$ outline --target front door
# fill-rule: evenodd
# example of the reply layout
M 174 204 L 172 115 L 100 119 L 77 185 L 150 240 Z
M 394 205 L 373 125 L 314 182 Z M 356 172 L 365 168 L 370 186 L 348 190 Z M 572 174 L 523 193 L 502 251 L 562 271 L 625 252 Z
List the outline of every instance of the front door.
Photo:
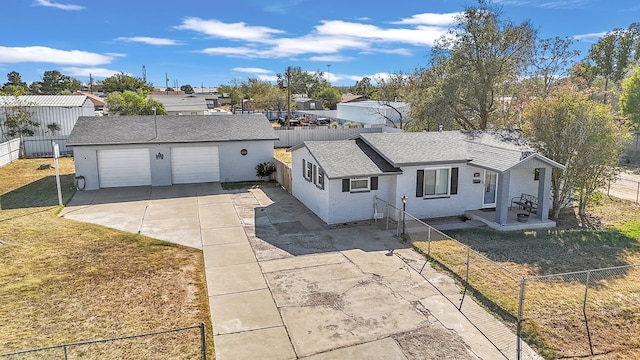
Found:
M 484 185 L 483 198 L 483 208 L 490 208 L 496 206 L 497 186 L 497 173 L 492 171 L 486 170 L 485 173 Z

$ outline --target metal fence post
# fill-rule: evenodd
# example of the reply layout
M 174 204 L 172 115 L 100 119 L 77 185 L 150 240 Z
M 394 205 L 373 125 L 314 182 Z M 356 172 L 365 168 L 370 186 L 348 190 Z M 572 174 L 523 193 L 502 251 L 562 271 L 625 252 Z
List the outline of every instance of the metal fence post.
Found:
M 521 340 L 522 334 L 522 327 L 523 307 L 525 292 L 526 278 L 522 278 L 520 288 L 519 302 L 518 309 L 517 324 L 516 355 L 516 359 L 521 360 L 522 352 L 521 346 L 522 338 Z
M 430 252 L 431 238 L 431 231 L 432 227 L 430 225 L 428 228 L 428 243 L 427 256 L 430 256 Z
M 66 360 L 68 360 L 68 351 L 66 343 L 64 346 L 63 344 L 64 358 Z
M 201 345 L 201 349 L 202 359 L 205 360 L 206 360 L 206 351 L 207 353 L 206 344 L 205 323 L 200 323 L 200 329 Z
M 588 319 L 586 311 L 586 306 L 590 277 L 591 271 L 588 271 L 587 274 L 585 285 L 585 289 L 583 301 L 583 314 L 587 333 L 591 355 L 593 356 L 594 354 L 593 348 Z
M 640 188 L 640 182 L 638 182 L 637 185 L 636 200 L 636 204 L 640 203 L 639 202 Z

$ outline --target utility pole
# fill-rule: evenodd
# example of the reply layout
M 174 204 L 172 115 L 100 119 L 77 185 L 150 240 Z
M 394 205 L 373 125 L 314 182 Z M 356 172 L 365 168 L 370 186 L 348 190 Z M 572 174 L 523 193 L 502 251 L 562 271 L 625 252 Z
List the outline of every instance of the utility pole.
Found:
M 169 82 L 168 73 L 165 73 L 165 93 L 167 93 L 168 84 Z
M 290 67 L 287 67 L 287 71 L 286 75 L 287 81 L 287 120 L 286 122 L 288 128 L 290 124 L 290 122 L 291 113 L 290 110 L 291 100 L 290 81 Z
M 329 63 L 327 66 L 328 71 L 327 72 L 327 82 L 329 86 L 330 84 L 330 69 L 331 65 Z
M 142 65 L 142 78 L 144 83 L 146 83 L 146 66 L 144 65 Z

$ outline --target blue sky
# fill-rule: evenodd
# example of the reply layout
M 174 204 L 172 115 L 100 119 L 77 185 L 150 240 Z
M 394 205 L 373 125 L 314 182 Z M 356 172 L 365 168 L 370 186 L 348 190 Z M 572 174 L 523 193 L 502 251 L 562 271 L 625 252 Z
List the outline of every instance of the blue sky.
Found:
M 148 81 L 157 86 L 164 86 L 166 72 L 170 84 L 212 87 L 252 78 L 272 81 L 289 66 L 298 66 L 307 71 L 324 71 L 332 85 L 352 85 L 364 76 L 374 78 L 427 65 L 431 44 L 446 31 L 454 16 L 474 1 L 440 0 L 322 0 L 171 0 L 108 0 L 3 0 L 3 28 L 0 40 L 0 83 L 6 82 L 6 72 L 19 71 L 24 81 L 39 80 L 45 70 L 57 70 L 87 83 L 90 74 L 96 81 L 119 71 L 141 77 L 144 64 Z M 625 28 L 634 21 L 640 21 L 640 4 L 635 0 L 496 0 L 506 18 L 518 23 L 529 19 L 541 37 L 566 36 L 577 38 L 576 48 L 585 55 L 592 43 L 605 33 L 615 28 Z

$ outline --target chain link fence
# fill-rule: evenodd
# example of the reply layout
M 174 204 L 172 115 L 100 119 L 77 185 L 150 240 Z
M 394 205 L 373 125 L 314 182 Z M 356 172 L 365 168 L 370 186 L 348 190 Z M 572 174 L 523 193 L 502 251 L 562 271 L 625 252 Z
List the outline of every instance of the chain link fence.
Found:
M 202 323 L 197 325 L 136 335 L 71 343 L 1 354 L 0 359 L 17 360 L 56 359 L 66 360 L 81 359 L 188 359 L 199 359 L 206 360 L 206 344 L 205 325 Z
M 457 301 L 458 309 L 473 322 L 474 314 L 464 306 L 466 296 L 471 295 L 500 318 L 510 331 L 499 329 L 483 329 L 481 324 L 474 323 L 507 359 L 531 359 L 600 356 L 615 358 L 616 354 L 632 349 L 640 349 L 640 270 L 640 264 L 541 276 L 524 276 L 516 273 L 405 212 L 382 200 L 376 198 L 374 206 L 374 218 L 385 229 L 405 238 L 421 250 L 431 261 L 454 277 L 461 286 L 461 295 Z

